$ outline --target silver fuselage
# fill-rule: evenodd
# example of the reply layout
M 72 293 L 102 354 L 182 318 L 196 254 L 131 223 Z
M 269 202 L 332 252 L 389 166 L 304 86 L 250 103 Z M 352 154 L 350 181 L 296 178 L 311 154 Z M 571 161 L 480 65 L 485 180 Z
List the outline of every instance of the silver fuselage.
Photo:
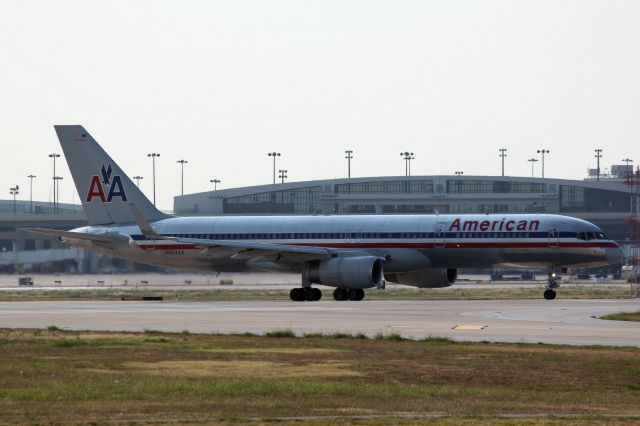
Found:
M 197 217 L 167 218 L 153 223 L 154 232 L 169 238 L 175 237 L 229 241 L 237 241 L 349 249 L 367 252 L 385 259 L 384 272 L 404 272 L 430 268 L 553 268 L 602 266 L 621 261 L 623 254 L 621 248 L 603 234 L 601 229 L 586 221 L 559 215 L 524 215 L 435 215 L 307 216 Z M 72 231 L 93 234 L 118 234 L 124 236 L 122 244 L 105 244 L 73 239 L 65 239 L 68 243 L 113 256 L 139 262 L 177 268 L 202 271 L 231 271 L 262 270 L 299 272 L 303 266 L 304 260 L 294 255 L 279 257 L 275 263 L 267 256 L 238 255 L 238 250 L 228 247 L 206 249 L 194 244 L 176 242 L 170 239 L 150 239 L 143 236 L 138 225 L 84 226 Z

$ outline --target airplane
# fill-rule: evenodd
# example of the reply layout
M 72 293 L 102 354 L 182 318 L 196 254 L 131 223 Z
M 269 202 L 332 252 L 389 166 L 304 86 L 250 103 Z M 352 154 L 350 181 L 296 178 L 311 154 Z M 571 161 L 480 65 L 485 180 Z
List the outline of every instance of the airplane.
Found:
M 548 272 L 547 285 L 543 295 L 546 300 L 556 299 L 557 273 L 571 267 L 597 267 L 619 262 L 623 256 L 623 250 L 596 226 L 584 220 L 553 214 L 391 215 L 246 216 L 178 217 L 160 212 L 81 125 L 54 125 L 55 129 L 81 200 L 89 225 L 67 231 L 28 227 L 30 232 L 59 237 L 64 243 L 127 260 L 179 269 L 213 272 L 260 271 L 297 273 L 301 275 L 301 286 L 289 291 L 292 301 L 319 301 L 323 293 L 312 283 L 335 287 L 333 298 L 339 301 L 358 301 L 364 298 L 364 289 L 383 289 L 387 281 L 423 288 L 447 287 L 455 283 L 459 268 L 545 268 Z

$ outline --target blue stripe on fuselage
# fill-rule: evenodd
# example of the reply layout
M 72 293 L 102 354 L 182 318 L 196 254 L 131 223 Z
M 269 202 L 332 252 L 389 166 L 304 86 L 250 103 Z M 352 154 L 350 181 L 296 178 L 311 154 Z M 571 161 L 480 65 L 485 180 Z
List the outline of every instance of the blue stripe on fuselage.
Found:
M 386 232 L 382 233 L 358 232 L 349 233 L 338 232 L 334 233 L 217 233 L 213 234 L 205 233 L 163 234 L 164 237 L 217 240 L 333 240 L 356 239 L 360 240 L 371 239 L 377 240 L 384 239 L 432 239 L 436 238 L 443 239 L 521 239 L 542 238 L 546 239 L 550 238 L 549 232 L 447 232 L 436 235 L 432 232 Z M 552 238 L 576 238 L 577 232 L 560 232 L 558 236 Z M 130 237 L 136 241 L 144 241 L 148 239 L 142 234 L 135 234 Z

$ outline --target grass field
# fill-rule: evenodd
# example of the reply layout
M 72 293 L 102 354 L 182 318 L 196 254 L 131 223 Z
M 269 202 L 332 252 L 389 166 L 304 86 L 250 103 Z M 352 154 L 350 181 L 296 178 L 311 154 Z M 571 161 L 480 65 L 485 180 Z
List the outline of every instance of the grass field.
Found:
M 0 301 L 69 300 L 118 300 L 124 295 L 136 296 L 147 295 L 163 296 L 165 300 L 208 301 L 263 300 L 267 301 L 282 300 L 289 300 L 289 290 L 231 289 L 187 290 L 159 290 L 138 288 L 129 290 L 117 289 L 73 290 L 45 290 L 31 289 L 24 291 L 0 291 Z M 457 300 L 463 298 L 467 300 L 498 300 L 541 299 L 543 287 L 502 288 L 496 287 L 458 289 L 454 288 L 421 289 L 415 288 L 393 287 L 386 290 L 378 291 L 374 289 L 366 291 L 366 300 Z M 631 297 L 630 288 L 626 286 L 586 285 L 564 285 L 558 292 L 558 298 L 571 299 L 622 299 Z M 332 300 L 332 289 L 323 288 L 323 300 Z
M 569 424 L 630 424 L 640 422 L 640 349 L 634 348 L 580 347 L 517 344 L 457 343 L 439 337 L 414 342 L 393 334 L 372 339 L 349 335 L 292 337 L 289 330 L 275 331 L 268 336 L 200 335 L 187 334 L 67 332 L 51 327 L 47 330 L 0 330 L 0 423 L 62 423 L 145 422 L 157 424 L 190 422 L 197 424 L 216 422 L 235 424 L 257 420 L 253 423 L 304 424 L 555 424 L 561 420 Z
M 638 312 L 625 312 L 606 315 L 601 317 L 601 319 L 609 320 L 628 321 L 640 321 L 640 311 L 636 311 Z

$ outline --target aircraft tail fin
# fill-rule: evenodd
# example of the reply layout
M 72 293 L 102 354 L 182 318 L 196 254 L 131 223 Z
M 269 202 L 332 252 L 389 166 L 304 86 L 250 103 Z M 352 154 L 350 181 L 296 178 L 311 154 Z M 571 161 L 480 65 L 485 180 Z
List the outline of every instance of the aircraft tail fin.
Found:
M 54 125 L 55 129 L 70 170 L 87 218 L 90 225 L 98 225 L 115 224 L 137 222 L 130 207 L 130 203 L 135 204 L 139 212 L 147 221 L 153 221 L 169 217 L 157 209 L 83 127 L 79 125 Z

